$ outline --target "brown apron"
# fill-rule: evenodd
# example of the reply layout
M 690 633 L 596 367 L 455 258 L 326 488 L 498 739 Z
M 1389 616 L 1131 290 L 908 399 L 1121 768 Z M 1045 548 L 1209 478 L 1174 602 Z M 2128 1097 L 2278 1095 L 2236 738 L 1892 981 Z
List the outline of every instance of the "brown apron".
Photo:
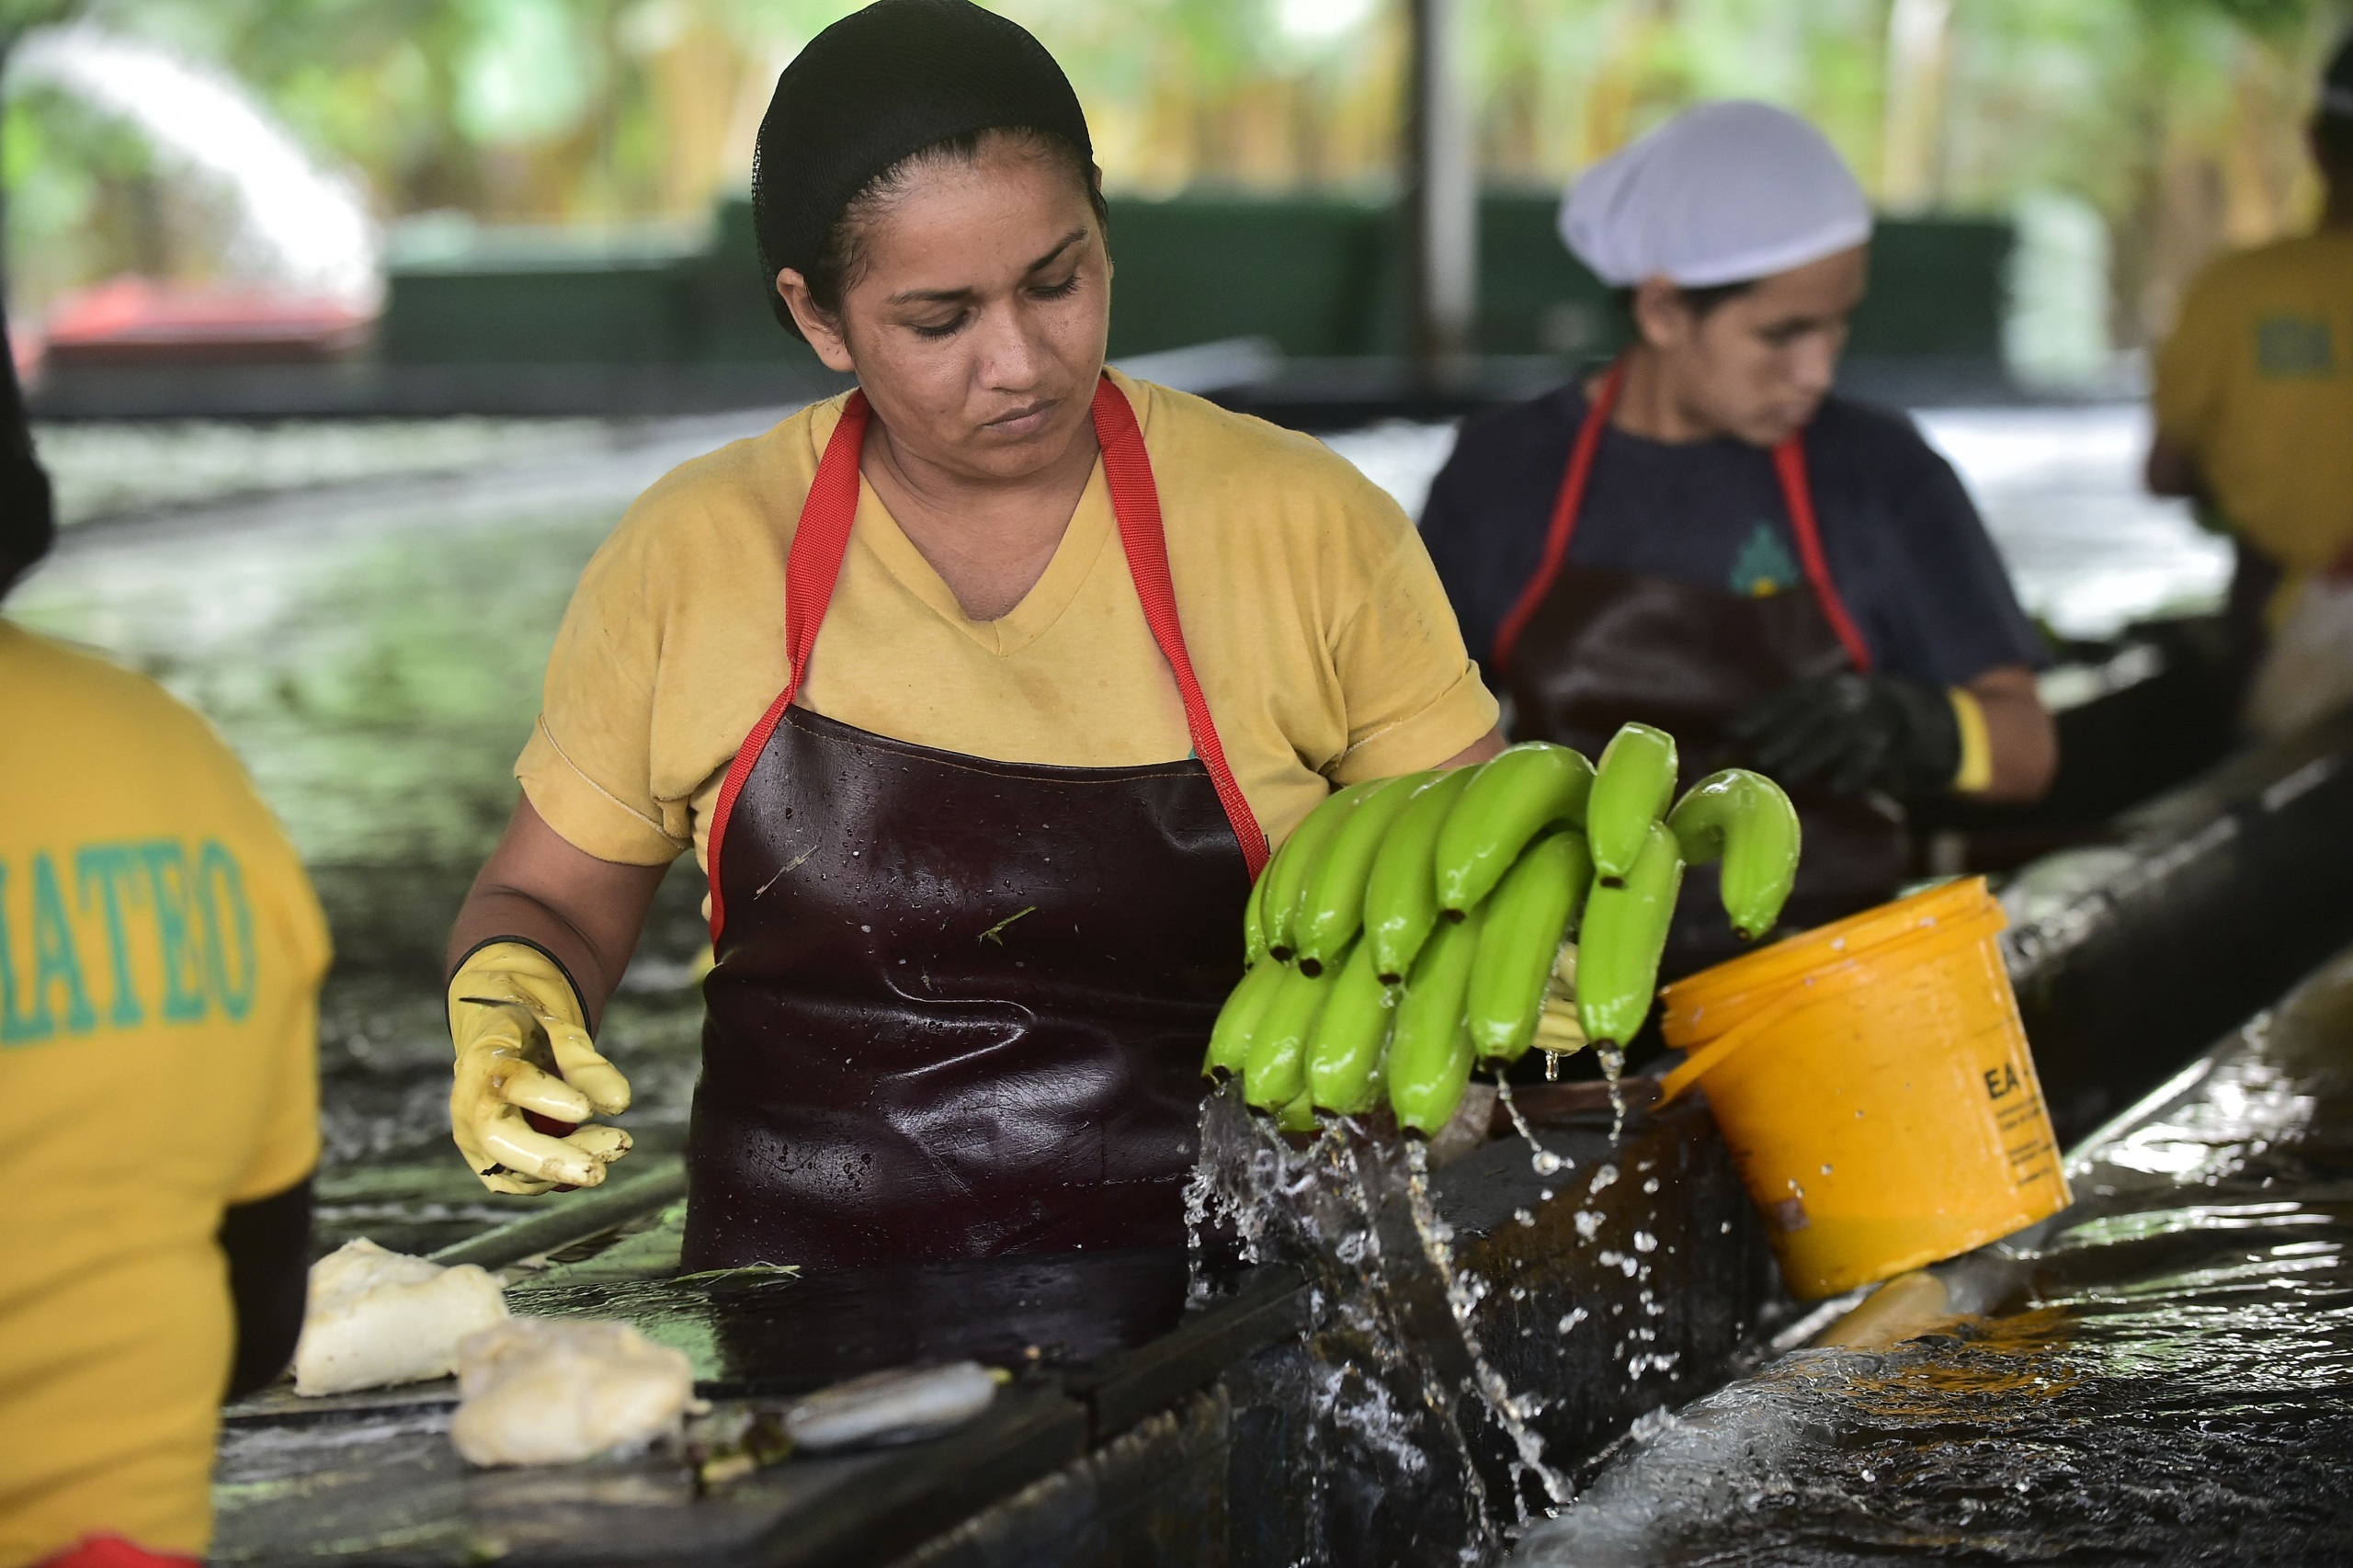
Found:
M 1225 761 L 1178 627 L 1155 490 L 1132 408 L 1107 378 L 1095 395 L 1095 422 L 1132 580 L 1184 700 L 1195 755 L 1163 766 L 1096 768 L 1004 763 L 892 740 L 793 707 L 852 529 L 868 406 L 854 392 L 821 462 L 788 559 L 789 683 L 739 751 L 722 789 L 708 842 L 715 968 L 707 982 L 703 1072 L 694 1102 L 684 1267 L 701 1269 L 767 1261 L 830 1267 L 1184 1243 L 1180 1187 L 1194 1157 L 1201 1055 L 1219 1005 L 1242 971 L 1239 915 L 1267 847 Z
M 1555 741 L 1596 756 L 1622 722 L 1639 721 L 1668 731 L 1679 743 L 1683 785 L 1744 758 L 1724 726 L 1747 705 L 1793 681 L 1871 666 L 1871 654 L 1835 589 L 1820 543 L 1800 435 L 1774 449 L 1774 464 L 1811 591 L 1752 597 L 1662 577 L 1574 566 L 1566 558 L 1597 449 L 1625 375 L 1622 360 L 1607 372 L 1579 428 L 1554 506 L 1541 562 L 1496 633 L 1493 662 L 1513 701 L 1515 738 Z M 1906 871 L 1909 849 L 1902 809 L 1884 798 L 1848 799 L 1802 787 L 1791 791 L 1803 828 L 1803 854 L 1783 927 L 1803 929 L 1891 898 Z M 1718 905 L 1714 872 L 1701 868 L 1688 877 L 1662 972 L 1673 978 L 1732 956 L 1740 949 Z

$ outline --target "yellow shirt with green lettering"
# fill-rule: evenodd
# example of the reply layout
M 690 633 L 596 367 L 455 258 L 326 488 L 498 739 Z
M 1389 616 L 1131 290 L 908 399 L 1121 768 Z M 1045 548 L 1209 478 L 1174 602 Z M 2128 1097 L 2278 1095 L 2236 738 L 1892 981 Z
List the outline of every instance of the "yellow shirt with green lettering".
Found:
M 298 858 L 237 762 L 204 721 L 146 679 L 0 620 L 0 1568 L 39 1561 L 91 1534 L 114 1533 L 153 1550 L 200 1552 L 210 1533 L 209 1476 L 235 1330 L 224 1258 L 214 1240 L 225 1206 L 274 1196 L 306 1177 L 317 1160 L 316 993 L 329 956 L 325 926 Z
M 2211 498 L 2230 526 L 2297 577 L 2327 565 L 2353 543 L 2353 232 L 2325 232 L 2222 257 L 2199 277 L 2186 298 L 2177 324 L 2155 360 L 2154 411 L 2159 434 L 2192 458 Z
M 1410 771 L 1443 761 L 1486 735 L 1498 713 L 1466 652 L 1451 608 L 1412 523 L 1391 498 L 1322 443 L 1170 390 L 1114 376 L 1135 407 L 1157 485 L 1180 621 L 1229 765 L 1269 840 L 1278 842 L 1336 784 Z M 731 758 L 785 683 L 784 561 L 817 464 L 842 411 L 837 398 L 676 470 L 643 495 L 588 566 L 555 642 L 540 723 L 516 770 L 539 814 L 573 845 L 606 860 L 653 865 L 706 846 L 710 812 Z M 1003 761 L 1094 767 L 1141 766 L 1184 758 L 1192 749 L 1176 687 L 1142 617 L 1098 463 L 1055 553 L 1028 597 L 999 620 L 974 621 L 866 485 L 834 597 L 797 701 L 818 714 L 901 741 Z

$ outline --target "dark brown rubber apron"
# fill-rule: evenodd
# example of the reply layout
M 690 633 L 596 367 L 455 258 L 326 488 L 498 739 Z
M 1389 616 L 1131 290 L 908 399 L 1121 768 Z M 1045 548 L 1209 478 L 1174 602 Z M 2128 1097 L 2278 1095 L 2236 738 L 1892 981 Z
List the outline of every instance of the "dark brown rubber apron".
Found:
M 1598 446 L 1625 377 L 1622 359 L 1606 373 L 1579 428 L 1555 503 L 1540 564 L 1497 632 L 1493 661 L 1515 704 L 1515 738 L 1552 740 L 1595 756 L 1624 722 L 1649 722 L 1677 736 L 1684 784 L 1743 759 L 1724 727 L 1742 709 L 1792 681 L 1871 665 L 1871 655 L 1836 590 L 1820 543 L 1800 435 L 1774 449 L 1773 460 L 1811 593 L 1751 597 L 1663 577 L 1574 566 L 1566 558 Z M 1803 788 L 1791 790 L 1804 830 L 1798 880 L 1782 923 L 1790 930 L 1816 925 L 1893 897 L 1907 869 L 1908 841 L 1901 810 L 1886 801 L 1847 799 Z M 1712 872 L 1688 877 L 1663 971 L 1677 976 L 1732 956 L 1739 948 L 1719 908 Z
M 1201 1057 L 1217 1008 L 1241 972 L 1240 913 L 1267 847 L 1228 767 L 1181 637 L 1150 463 L 1131 405 L 1107 378 L 1094 398 L 1095 426 L 1132 581 L 1183 699 L 1195 755 L 1163 766 L 1097 768 L 1003 763 L 892 740 L 793 707 L 852 530 L 868 405 L 854 392 L 824 455 L 789 553 L 786 612 L 790 678 L 729 768 L 708 837 L 715 968 L 706 983 L 705 1063 L 694 1104 L 684 1267 L 692 1271 L 763 1261 L 827 1267 L 1183 1243 L 1180 1187 L 1194 1157 Z

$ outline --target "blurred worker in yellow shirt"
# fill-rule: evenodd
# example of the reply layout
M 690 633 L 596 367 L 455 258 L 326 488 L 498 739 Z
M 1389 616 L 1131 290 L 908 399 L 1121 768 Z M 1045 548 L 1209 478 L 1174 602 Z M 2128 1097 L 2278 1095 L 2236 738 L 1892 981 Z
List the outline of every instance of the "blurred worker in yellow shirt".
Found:
M 298 858 L 237 762 L 204 721 L 148 680 L 0 619 L 0 1568 L 51 1562 L 92 1568 L 194 1562 L 210 1535 L 210 1481 L 222 1401 L 272 1381 L 290 1358 L 302 1317 L 317 1135 L 316 994 L 329 957 L 325 926 Z M 52 535 L 49 487 L 33 456 L 0 320 L 0 595 L 46 551 Z
M 2268 642 L 2247 695 L 2245 722 L 2259 736 L 2288 733 L 2353 699 L 2353 38 L 2347 39 L 2328 64 L 2308 140 L 2326 188 L 2323 214 L 2313 233 L 2223 257 L 2193 283 L 2155 367 L 2155 437 L 2147 463 L 2148 486 L 2158 494 L 2194 497 L 2235 535 L 2240 556 L 2231 611 L 2249 653 Z

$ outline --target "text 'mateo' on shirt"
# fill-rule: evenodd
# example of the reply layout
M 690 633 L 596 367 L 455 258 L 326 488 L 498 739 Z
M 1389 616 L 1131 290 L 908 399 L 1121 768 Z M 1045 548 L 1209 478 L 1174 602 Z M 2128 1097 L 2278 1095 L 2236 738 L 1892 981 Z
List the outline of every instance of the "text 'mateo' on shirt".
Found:
M 316 994 L 329 958 L 326 926 L 297 856 L 234 758 L 203 720 L 144 678 L 0 620 L 0 1100 L 9 1117 L 0 1163 L 8 1219 L 0 1260 L 0 1563 L 42 1560 L 89 1534 L 113 1532 L 153 1550 L 200 1552 L 210 1530 L 210 1470 L 235 1333 L 225 1262 L 215 1239 L 225 1207 L 271 1198 L 307 1177 L 317 1162 Z

